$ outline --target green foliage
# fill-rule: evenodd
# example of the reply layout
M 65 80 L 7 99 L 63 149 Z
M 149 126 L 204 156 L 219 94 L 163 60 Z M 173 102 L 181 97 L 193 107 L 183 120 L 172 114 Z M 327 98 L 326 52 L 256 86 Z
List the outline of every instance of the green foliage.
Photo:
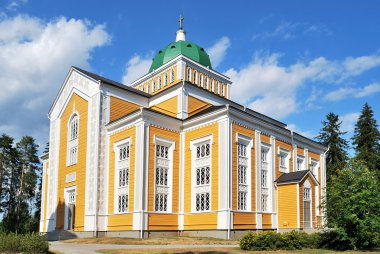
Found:
M 354 134 L 352 138 L 353 142 L 356 152 L 356 158 L 361 161 L 371 170 L 376 170 L 377 168 L 379 178 L 380 176 L 380 132 L 376 121 L 374 117 L 374 113 L 371 107 L 366 102 L 362 110 L 361 114 L 355 126 Z
M 308 234 L 304 232 L 293 231 L 284 233 L 277 233 L 273 231 L 268 231 L 259 233 L 255 233 L 250 231 L 246 234 L 240 239 L 240 248 L 244 250 L 262 251 L 277 250 L 299 250 L 306 247 L 311 248 L 318 246 L 319 236 L 318 234 Z
M 328 189 L 329 197 L 323 204 L 329 213 L 328 224 L 329 228 L 338 229 L 331 235 L 327 235 L 330 239 L 346 240 L 345 236 L 350 240 L 352 248 L 363 249 L 372 248 L 379 245 L 380 231 L 380 183 L 375 172 L 369 170 L 359 161 L 352 160 L 349 165 L 342 170 L 338 175 L 332 178 L 332 183 Z
M 48 248 L 49 248 L 47 240 L 42 236 L 35 233 L 22 235 L 20 234 L 17 235 L 13 233 L 6 234 L 4 233 L 0 233 L 0 252 L 29 253 L 48 253 Z
M 339 228 L 337 228 L 337 229 L 325 231 L 319 234 L 318 244 L 318 248 L 330 249 L 343 251 L 355 248 L 351 240 L 343 229 Z
M 327 184 L 329 185 L 331 177 L 336 175 L 342 168 L 347 163 L 348 157 L 346 150 L 348 147 L 348 142 L 342 136 L 347 133 L 340 130 L 342 122 L 339 120 L 339 116 L 333 113 L 329 113 L 326 117 L 326 120 L 322 121 L 323 127 L 319 134 L 316 138 L 325 146 L 329 147 L 326 157 L 326 166 L 327 170 L 326 175 Z

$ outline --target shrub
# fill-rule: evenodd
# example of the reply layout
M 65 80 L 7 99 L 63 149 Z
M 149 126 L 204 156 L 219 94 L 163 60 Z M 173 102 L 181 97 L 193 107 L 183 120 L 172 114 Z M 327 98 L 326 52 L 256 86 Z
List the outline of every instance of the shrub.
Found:
M 282 242 L 281 235 L 278 233 L 271 231 L 263 232 L 258 234 L 250 231 L 248 233 L 243 236 L 240 240 L 240 245 L 241 249 L 246 250 L 253 250 L 257 251 L 262 250 L 276 250 L 281 246 Z
M 320 248 L 332 249 L 337 250 L 342 250 L 340 251 L 347 250 L 355 248 L 351 240 L 347 234 L 343 229 L 337 228 L 337 229 L 325 231 L 321 233 L 319 233 L 319 237 L 318 246 Z
M 31 253 L 48 253 L 48 243 L 44 237 L 34 233 L 30 234 L 21 235 L 21 234 L 17 235 L 13 233 L 6 234 L 4 233 L 0 233 L 0 252 Z
M 280 249 L 289 250 L 298 250 L 303 248 L 304 246 L 304 241 L 305 235 L 302 233 L 294 231 L 290 231 L 292 232 L 288 232 L 281 234 L 281 244 Z

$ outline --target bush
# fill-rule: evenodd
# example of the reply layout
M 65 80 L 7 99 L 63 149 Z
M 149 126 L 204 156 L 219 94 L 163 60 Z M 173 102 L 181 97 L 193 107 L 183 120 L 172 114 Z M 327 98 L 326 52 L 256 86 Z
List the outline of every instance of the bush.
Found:
M 355 248 L 351 240 L 347 234 L 343 229 L 337 228 L 339 229 L 330 230 L 319 233 L 319 237 L 318 246 L 320 248 L 330 249 L 337 250 L 342 250 L 340 251 L 347 250 Z
M 240 248 L 244 250 L 299 250 L 303 248 L 317 248 L 319 243 L 319 233 L 308 234 L 304 232 L 294 231 L 284 233 L 280 234 L 273 231 L 268 231 L 259 233 L 249 232 L 243 236 L 240 240 Z
M 21 234 L 17 235 L 13 233 L 8 234 L 0 233 L 0 252 L 4 252 L 27 253 L 48 253 L 48 248 L 49 248 L 47 240 L 44 237 L 34 233 L 30 234 L 21 235 Z
M 258 234 L 250 231 L 248 233 L 243 236 L 240 240 L 240 245 L 241 249 L 246 250 L 253 250 L 257 251 L 262 250 L 276 250 L 280 247 L 282 243 L 281 244 L 282 239 L 280 234 L 272 231 L 263 232 Z

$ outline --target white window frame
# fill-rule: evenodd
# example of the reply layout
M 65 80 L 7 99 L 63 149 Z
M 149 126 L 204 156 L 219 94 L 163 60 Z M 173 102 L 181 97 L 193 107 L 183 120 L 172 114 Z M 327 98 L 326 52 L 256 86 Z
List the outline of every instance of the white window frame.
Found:
M 272 166 L 272 154 L 271 145 L 265 143 L 261 143 L 260 156 L 259 160 L 260 164 L 260 191 L 261 197 L 260 195 L 261 205 L 260 210 L 265 213 L 266 212 L 270 212 L 272 209 L 271 189 L 272 169 L 271 164 Z M 266 154 L 265 161 L 262 160 L 263 151 L 266 151 Z M 263 186 L 263 174 L 265 170 L 265 186 Z M 266 204 L 264 208 L 264 205 L 264 197 L 266 201 Z
M 199 82 L 201 87 L 203 88 L 203 75 L 204 74 L 200 73 L 199 78 Z
M 219 94 L 219 83 L 220 82 L 216 81 L 216 88 L 215 93 L 218 94 Z
M 191 69 L 189 66 L 187 69 L 187 78 L 190 83 L 191 81 L 191 77 L 192 77 L 191 73 Z
M 225 85 L 221 84 L 221 90 L 222 96 L 225 96 L 225 91 L 224 86 Z
M 155 161 L 154 168 L 154 188 L 153 207 L 156 213 L 172 213 L 173 188 L 173 162 L 174 156 L 173 156 L 175 148 L 175 141 L 170 140 L 160 137 L 154 136 L 154 157 Z M 156 185 L 156 168 L 161 165 L 162 165 L 168 168 L 168 177 L 167 181 L 168 183 L 167 187 L 159 186 Z M 168 194 L 167 201 L 167 211 L 156 211 L 156 194 Z M 168 146 L 168 160 L 164 159 L 158 158 L 156 153 L 157 145 L 164 146 Z M 168 161 L 170 165 L 166 165 Z
M 78 163 L 78 144 L 79 134 L 80 118 L 78 112 L 74 111 L 71 115 L 67 124 L 67 130 L 68 128 L 67 135 L 67 149 L 66 162 L 66 166 L 70 166 L 74 165 Z M 77 132 L 75 140 L 71 138 L 72 134 L 72 124 L 75 119 L 77 122 L 76 132 Z M 73 149 L 76 149 L 75 156 L 76 157 L 73 157 L 72 152 Z
M 213 135 L 209 135 L 207 136 L 190 141 L 191 159 L 191 211 L 194 213 L 205 213 L 212 211 L 212 175 L 213 171 L 212 166 L 212 155 L 213 151 L 212 147 L 213 143 Z M 196 172 L 197 166 L 201 167 L 202 165 L 210 167 L 210 182 L 208 185 L 198 186 L 196 184 Z M 208 210 L 204 210 L 196 211 L 196 194 L 203 193 L 209 192 L 209 198 L 210 202 Z M 196 160 L 197 146 L 208 143 L 210 144 L 210 154 L 207 158 L 203 158 Z M 195 164 L 200 163 L 197 165 Z
M 209 80 L 208 76 L 205 76 L 205 87 L 208 91 L 209 87 Z
M 312 189 L 312 188 L 309 181 L 307 180 L 306 180 L 303 185 L 303 200 L 302 198 L 303 206 L 303 210 L 305 206 L 304 203 L 305 201 L 309 201 L 310 203 L 310 227 L 306 227 L 308 228 L 312 228 L 313 226 L 313 219 L 312 214 L 313 206 Z M 306 197 L 305 192 L 306 188 L 307 189 L 309 193 L 308 194 Z M 303 226 L 305 229 L 305 219 L 303 215 L 304 220 L 303 222 Z M 305 214 L 305 211 L 302 212 Z
M 155 78 L 152 82 L 152 92 L 155 92 L 155 87 L 156 83 L 155 82 Z
M 197 86 L 198 82 L 198 71 L 196 70 L 194 70 L 193 76 L 194 80 L 194 84 L 196 84 Z
M 68 224 L 68 220 L 69 204 L 76 204 L 77 191 L 76 190 L 76 185 L 72 186 L 66 187 L 64 189 L 64 201 L 65 205 L 64 220 L 64 229 L 67 230 L 69 225 Z M 74 193 L 74 201 L 70 200 L 70 194 L 71 194 Z
M 132 152 L 132 140 L 131 138 L 128 138 L 124 139 L 114 143 L 115 164 L 114 173 L 114 214 L 122 214 L 129 213 L 131 196 L 130 198 L 130 184 L 133 179 L 131 179 L 131 173 L 130 160 Z M 119 173 L 120 169 L 125 169 L 123 168 L 128 168 L 129 174 L 128 184 L 126 186 L 120 187 L 119 186 Z M 120 195 L 128 195 L 128 200 L 127 207 L 126 211 L 122 212 L 119 212 L 118 205 L 118 200 Z M 119 160 L 119 149 L 125 146 L 129 146 L 129 157 L 124 160 Z
M 170 83 L 174 82 L 175 74 L 174 68 L 171 69 L 170 79 Z
M 161 75 L 158 79 L 158 86 L 157 90 L 161 89 L 162 85 L 162 80 Z
M 211 84 L 211 91 L 214 92 L 215 85 L 215 81 L 216 80 L 212 79 Z
M 164 86 L 167 86 L 168 84 L 168 74 L 166 71 L 164 74 Z
M 297 155 L 296 167 L 296 171 L 300 171 L 305 170 L 305 157 L 303 156 Z M 300 168 L 299 165 L 299 161 L 302 161 L 300 165 Z
M 250 138 L 240 134 L 237 134 L 236 142 L 237 152 L 237 172 L 236 170 L 237 176 L 237 197 L 236 203 L 237 201 L 237 206 L 236 206 L 239 211 L 251 211 L 252 209 L 251 199 L 252 195 L 252 190 L 251 192 L 252 186 L 251 176 L 252 166 L 251 168 L 252 162 L 251 164 L 252 151 L 251 151 L 253 144 L 252 138 Z M 245 166 L 246 168 L 246 183 L 244 184 L 239 183 L 239 170 L 240 166 Z M 245 192 L 246 194 L 246 208 L 242 210 L 239 206 L 239 192 Z M 239 145 L 242 144 L 246 146 L 246 155 L 240 156 L 239 153 Z
M 279 171 L 283 173 L 289 173 L 290 154 L 290 151 L 279 147 L 278 152 L 279 167 Z M 281 161 L 282 155 L 284 155 L 285 165 L 281 165 Z

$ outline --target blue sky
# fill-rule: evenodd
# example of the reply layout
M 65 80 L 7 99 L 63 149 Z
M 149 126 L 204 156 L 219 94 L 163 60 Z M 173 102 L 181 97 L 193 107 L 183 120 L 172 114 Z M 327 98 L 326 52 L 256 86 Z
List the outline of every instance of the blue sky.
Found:
M 328 111 L 341 115 L 343 130 L 348 131 L 347 138 L 351 136 L 354 124 L 364 103 L 368 102 L 374 108 L 376 120 L 380 122 L 380 14 L 380 3 L 376 1 L 189 1 L 94 1 L 0 0 L 0 133 L 4 132 L 18 138 L 24 135 L 33 135 L 41 146 L 48 141 L 49 124 L 46 114 L 71 65 L 81 67 L 117 81 L 128 83 L 147 71 L 155 52 L 174 40 L 180 14 L 184 15 L 184 28 L 187 32 L 187 39 L 205 48 L 210 55 L 214 69 L 231 77 L 233 84 L 232 98 L 240 103 L 287 123 L 289 127 L 310 137 L 316 136 Z

